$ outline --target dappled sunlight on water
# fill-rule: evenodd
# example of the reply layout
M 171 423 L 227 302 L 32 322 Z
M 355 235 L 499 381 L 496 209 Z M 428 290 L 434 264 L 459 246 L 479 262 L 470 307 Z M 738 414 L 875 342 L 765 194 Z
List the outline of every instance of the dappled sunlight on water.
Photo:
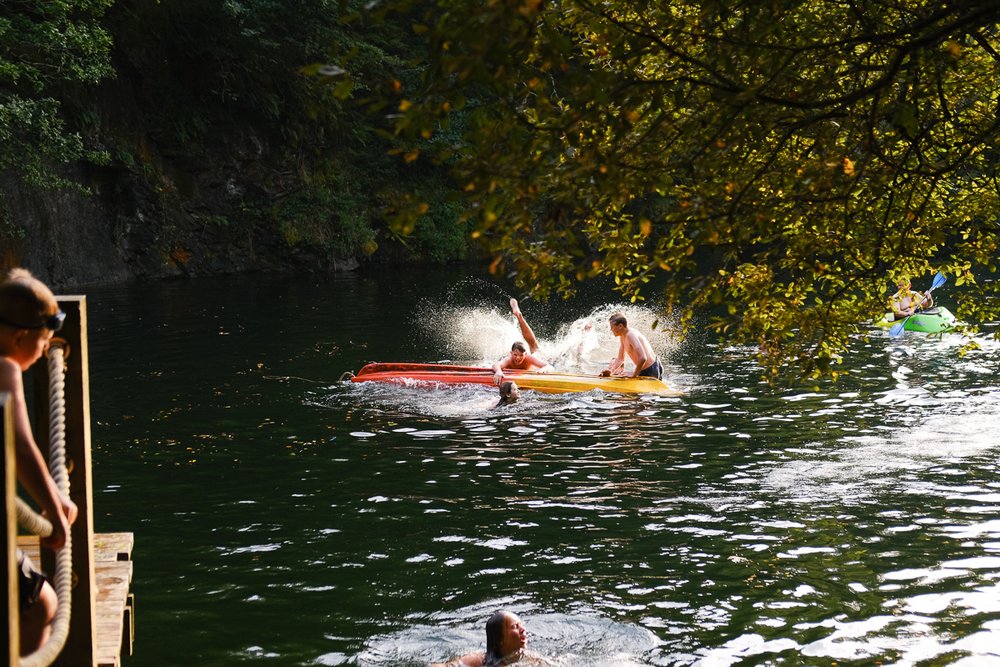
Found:
M 156 631 L 137 630 L 142 664 L 299 664 L 413 667 L 484 647 L 483 623 L 496 608 L 508 607 L 525 618 L 533 650 L 558 665 L 980 665 L 1000 662 L 1000 444 L 992 429 L 1000 420 L 1000 347 L 990 341 L 961 358 L 959 339 L 907 333 L 895 342 L 879 329 L 845 353 L 839 380 L 770 387 L 751 350 L 694 338 L 678 344 L 663 319 L 651 337 L 666 362 L 667 381 L 685 390 L 680 397 L 524 393 L 518 403 L 495 410 L 495 387 L 422 387 L 336 382 L 341 373 L 368 361 L 451 361 L 488 365 L 520 338 L 507 304 L 510 294 L 490 283 L 354 277 L 346 284 L 234 285 L 221 282 L 163 289 L 163 293 L 109 293 L 92 303 L 97 529 L 135 530 L 144 619 Z M 613 306 L 596 298 L 583 304 L 521 304 L 546 348 L 566 364 L 603 365 L 617 349 L 606 324 Z M 656 310 L 639 308 L 626 313 L 637 328 L 651 332 Z M 229 293 L 270 295 L 249 305 Z M 129 336 L 140 311 L 141 336 Z M 239 328 L 228 316 L 240 305 Z M 194 307 L 210 295 L 213 308 Z
M 518 613 L 528 630 L 528 650 L 546 661 L 539 664 L 570 665 L 577 667 L 630 667 L 649 664 L 650 657 L 661 643 L 654 633 L 637 625 L 617 622 L 579 610 L 572 615 L 538 613 L 516 598 L 498 599 L 493 606 L 478 605 L 452 613 L 434 615 L 435 625 L 420 625 L 370 640 L 366 649 L 358 655 L 357 664 L 364 667 L 376 667 L 382 665 L 424 665 L 430 662 L 443 661 L 468 653 L 483 651 L 485 644 L 484 620 L 496 609 L 502 607 Z

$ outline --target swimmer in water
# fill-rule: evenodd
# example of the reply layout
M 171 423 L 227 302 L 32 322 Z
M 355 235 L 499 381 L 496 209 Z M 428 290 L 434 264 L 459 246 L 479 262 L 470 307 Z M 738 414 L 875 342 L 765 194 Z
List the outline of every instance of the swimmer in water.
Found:
M 447 663 L 435 663 L 430 667 L 498 667 L 515 663 L 537 665 L 551 664 L 550 662 L 527 652 L 527 632 L 520 618 L 511 612 L 505 611 L 497 611 L 486 622 L 486 637 L 487 641 L 485 653 L 470 653 Z
M 520 391 L 518 386 L 512 381 L 503 381 L 499 387 L 499 402 L 495 405 L 493 409 L 512 404 L 516 402 L 520 396 Z

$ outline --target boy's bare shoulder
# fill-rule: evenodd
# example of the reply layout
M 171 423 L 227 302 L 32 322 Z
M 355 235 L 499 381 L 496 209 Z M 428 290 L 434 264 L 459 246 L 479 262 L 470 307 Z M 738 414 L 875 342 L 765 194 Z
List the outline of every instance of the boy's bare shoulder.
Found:
M 15 382 L 19 381 L 21 376 L 21 371 L 19 366 L 12 360 L 5 356 L 0 355 L 0 391 L 4 391 L 9 390 L 15 386 Z

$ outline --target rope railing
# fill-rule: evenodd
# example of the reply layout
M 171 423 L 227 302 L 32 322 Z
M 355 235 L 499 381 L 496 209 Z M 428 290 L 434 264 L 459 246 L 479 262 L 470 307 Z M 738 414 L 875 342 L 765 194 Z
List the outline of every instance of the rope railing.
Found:
M 15 505 L 17 524 L 29 534 L 45 537 L 49 536 L 53 529 L 50 521 L 38 513 L 20 497 L 15 497 Z
M 66 462 L 65 425 L 65 341 L 53 337 L 47 354 L 49 375 L 49 469 L 59 491 L 68 498 L 69 492 L 69 474 Z M 71 606 L 72 568 L 72 552 L 71 535 L 67 532 L 65 546 L 56 553 L 54 588 L 59 602 L 52 626 L 52 632 L 45 644 L 33 653 L 22 658 L 20 662 L 21 667 L 46 667 L 54 662 L 62 651 L 68 637 Z M 22 527 L 41 536 L 51 535 L 52 527 L 50 522 L 31 510 L 24 502 L 19 500 L 17 510 L 19 523 L 24 510 L 35 516 L 28 517 Z

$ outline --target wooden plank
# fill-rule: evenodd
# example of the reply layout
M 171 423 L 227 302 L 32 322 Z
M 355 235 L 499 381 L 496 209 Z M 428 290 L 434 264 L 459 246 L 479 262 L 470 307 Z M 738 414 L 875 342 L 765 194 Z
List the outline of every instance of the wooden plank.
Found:
M 130 593 L 127 599 L 125 612 L 126 618 L 124 626 L 124 630 L 126 634 L 123 638 L 121 652 L 126 655 L 133 656 L 134 638 L 135 608 L 135 599 L 134 594 Z
M 134 632 L 134 597 L 129 593 L 134 571 L 134 564 L 131 558 L 134 541 L 133 533 L 96 533 L 94 537 L 95 615 L 92 624 L 96 631 L 95 664 L 104 667 L 120 667 L 122 652 L 131 655 Z M 18 546 L 37 562 L 39 558 L 39 541 L 37 536 L 22 536 L 17 539 Z
M 97 617 L 94 622 L 97 629 L 97 654 L 98 664 L 117 665 L 120 659 L 126 624 L 126 611 L 129 598 L 129 589 L 133 574 L 133 561 L 109 561 L 94 563 L 97 581 Z
M 94 562 L 112 560 L 130 560 L 134 545 L 134 534 L 130 532 L 120 533 L 102 533 L 94 535 Z
M 79 509 L 79 514 L 71 529 L 73 549 L 71 565 L 76 579 L 72 591 L 72 613 L 67 641 L 59 661 L 66 667 L 92 667 L 96 662 L 96 632 L 92 624 L 95 617 L 95 579 L 93 557 L 93 482 L 92 478 L 89 379 L 89 360 L 87 326 L 87 305 L 85 295 L 56 297 L 60 307 L 66 314 L 64 324 L 57 336 L 68 344 L 68 350 L 64 352 L 65 366 L 64 404 L 65 408 L 65 439 L 67 463 L 70 468 L 69 476 L 70 496 Z M 49 424 L 49 368 L 47 363 L 37 362 L 32 369 L 35 389 L 35 424 Z M 48 429 L 35 427 L 34 434 L 40 448 L 48 459 L 49 443 Z M 41 562 L 46 572 L 52 570 L 51 554 L 47 552 Z
M 16 513 L 14 501 L 16 485 L 13 429 L 11 414 L 11 407 L 8 394 L 4 393 L 0 395 L 2 406 L 2 437 L 0 457 L 0 475 L 3 481 L 3 494 L 6 520 L 1 530 L 3 534 L 2 554 L 0 558 L 6 583 L 6 604 L 2 604 L 3 610 L 2 615 L 6 628 L 0 660 L 7 666 L 17 665 L 19 661 L 19 618 L 17 565 L 15 552 L 16 530 Z

